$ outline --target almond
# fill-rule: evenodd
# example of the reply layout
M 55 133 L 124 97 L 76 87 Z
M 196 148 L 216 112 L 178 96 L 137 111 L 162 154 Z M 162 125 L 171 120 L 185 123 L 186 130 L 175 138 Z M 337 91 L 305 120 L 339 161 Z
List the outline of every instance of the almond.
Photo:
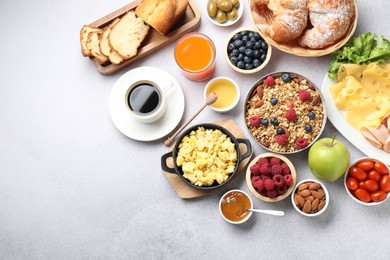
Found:
M 266 142 L 260 142 L 261 146 L 262 144 L 263 146 L 268 148 L 270 145 L 270 143 Z
M 320 193 L 320 195 L 324 197 L 325 196 L 325 192 L 324 191 L 322 188 L 321 188 L 316 191 Z
M 303 183 L 299 185 L 298 188 L 299 191 L 307 189 L 309 187 L 310 183 Z
M 313 191 L 314 189 L 315 191 L 321 187 L 322 186 L 318 183 L 314 182 L 309 185 L 309 189 Z
M 298 194 L 295 194 L 294 197 L 295 202 L 296 200 L 296 204 L 298 207 L 302 207 L 304 205 L 305 201 L 303 197 Z
M 315 198 L 322 199 L 323 197 L 323 196 L 320 192 L 312 190 L 311 193 L 311 195 Z
M 293 108 L 293 104 L 291 100 L 287 99 L 286 98 L 285 103 L 288 108 Z
M 305 198 L 310 196 L 311 194 L 310 190 L 306 189 L 304 190 L 298 191 L 298 194 Z
M 313 200 L 311 205 L 311 209 L 312 211 L 316 211 L 318 208 L 320 200 L 317 198 Z
M 318 207 L 318 211 L 320 211 L 323 207 L 324 209 L 325 204 L 325 200 L 321 200 L 319 203 Z
M 311 209 L 311 202 L 308 200 L 307 200 L 304 205 L 302 209 L 302 211 L 306 213 L 310 213 Z
M 257 90 L 256 88 L 257 94 L 260 98 L 261 100 L 263 97 L 263 89 L 261 85 L 257 86 Z
M 321 99 L 320 100 L 320 96 L 316 96 L 313 100 L 312 104 L 315 106 L 319 104 Z
M 255 107 L 257 108 L 261 107 L 264 103 L 265 102 L 261 99 L 259 100 L 255 103 Z
M 306 200 L 310 200 L 308 201 L 313 202 L 315 200 L 314 196 L 309 196 L 304 199 Z

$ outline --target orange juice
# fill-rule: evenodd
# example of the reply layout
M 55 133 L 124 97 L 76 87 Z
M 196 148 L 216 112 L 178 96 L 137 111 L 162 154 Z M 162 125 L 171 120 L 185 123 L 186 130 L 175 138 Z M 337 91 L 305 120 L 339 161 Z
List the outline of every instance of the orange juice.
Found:
M 211 76 L 214 70 L 215 64 L 215 47 L 212 41 L 206 36 L 202 34 L 198 33 L 189 33 L 184 36 L 180 39 L 176 45 L 174 55 L 175 53 L 175 59 L 180 68 L 181 68 L 184 75 L 191 80 L 197 81 L 201 81 L 206 79 Z
M 218 97 L 218 98 L 215 103 L 211 104 L 214 108 L 222 109 L 227 108 L 233 104 L 236 100 L 238 94 L 236 89 L 233 83 L 230 81 L 226 79 L 218 79 L 212 82 L 211 82 L 207 89 L 206 95 L 212 92 L 216 93 Z

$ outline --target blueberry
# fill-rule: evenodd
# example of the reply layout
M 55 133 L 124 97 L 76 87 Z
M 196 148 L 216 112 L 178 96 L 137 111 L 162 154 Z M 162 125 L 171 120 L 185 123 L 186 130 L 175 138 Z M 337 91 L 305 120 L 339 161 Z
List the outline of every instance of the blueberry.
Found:
M 270 100 L 270 101 L 272 105 L 276 105 L 278 103 L 278 99 L 274 97 L 273 96 Z
M 236 34 L 232 37 L 232 40 L 237 40 L 242 38 L 242 35 L 238 33 Z
M 276 117 L 272 117 L 274 118 L 271 118 L 270 123 L 271 121 L 271 124 L 275 126 L 279 125 L 278 119 Z
M 244 59 L 243 59 L 245 63 L 251 63 L 252 62 L 252 58 L 247 56 L 244 56 Z
M 257 59 L 259 59 L 261 56 L 261 54 L 259 50 L 255 50 L 254 52 L 253 50 L 253 57 Z
M 245 52 L 245 56 L 249 57 L 253 57 L 254 55 L 254 51 L 250 49 L 246 49 Z
M 262 38 L 259 33 L 255 32 L 253 36 L 253 38 L 254 36 L 257 41 L 262 40 Z
M 282 80 L 287 83 L 288 82 L 292 79 L 291 78 L 290 74 L 286 73 L 283 73 L 281 77 Z
M 260 59 L 260 61 L 264 62 L 266 59 L 266 55 L 265 54 L 261 54 Z
M 306 125 L 304 129 L 305 129 L 305 131 L 309 133 L 310 132 L 312 132 L 312 126 L 308 124 L 309 125 Z
M 268 126 L 269 122 L 268 123 L 268 119 L 264 118 L 261 119 L 261 124 L 265 126 Z
M 248 31 L 243 31 L 239 32 L 242 36 L 249 34 L 248 33 Z
M 232 64 L 236 65 L 238 61 L 238 58 L 236 57 L 231 57 L 230 60 Z
M 240 53 L 244 54 L 246 50 L 247 49 L 243 46 L 242 46 L 238 48 L 239 53 Z
M 255 32 L 250 31 L 248 34 L 248 35 L 251 39 L 253 37 Z
M 236 57 L 240 54 L 239 53 L 238 49 L 234 49 L 230 52 L 229 57 Z
M 244 59 L 244 55 L 240 53 L 239 54 L 237 57 L 239 61 L 243 61 Z
M 247 43 L 249 40 L 249 36 L 247 35 L 243 35 L 241 41 L 242 39 L 243 43 Z
M 239 39 L 238 39 L 233 42 L 235 47 L 238 48 L 242 46 L 243 46 L 243 41 Z
M 254 49 L 256 50 L 260 50 L 261 48 L 261 43 L 258 41 L 256 41 L 254 45 Z
M 253 67 L 252 63 L 245 63 L 245 70 L 249 70 L 253 69 Z
M 259 59 L 255 59 L 252 61 L 252 65 L 255 67 L 259 67 L 261 65 L 261 61 Z
M 311 119 L 315 119 L 316 118 L 316 114 L 314 112 L 310 111 L 308 114 L 308 117 Z
M 235 49 L 235 47 L 233 43 L 231 43 L 233 42 L 229 43 L 228 47 L 228 51 L 233 51 L 231 50 Z
M 248 49 L 253 49 L 254 45 L 254 42 L 253 42 L 249 40 L 249 41 L 246 42 L 245 47 Z
M 264 41 L 262 41 L 261 44 L 261 46 L 263 50 L 267 50 L 268 48 L 268 44 Z
M 243 69 L 245 68 L 245 62 L 240 60 L 239 60 L 236 65 L 238 68 Z
M 283 134 L 285 133 L 284 129 L 280 127 L 277 128 L 277 133 L 278 135 Z

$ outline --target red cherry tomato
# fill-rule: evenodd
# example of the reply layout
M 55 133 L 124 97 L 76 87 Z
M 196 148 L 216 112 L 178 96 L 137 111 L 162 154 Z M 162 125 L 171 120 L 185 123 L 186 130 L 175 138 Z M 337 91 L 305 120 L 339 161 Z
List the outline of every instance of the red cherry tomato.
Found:
M 383 174 L 388 174 L 388 169 L 386 165 L 381 162 L 375 162 L 374 167 L 375 170 L 379 172 L 379 173 L 385 175 Z
M 357 189 L 358 187 L 358 182 L 355 178 L 351 177 L 348 177 L 346 181 L 346 184 L 348 188 L 349 189 L 353 191 Z
M 371 197 L 369 193 L 365 190 L 361 188 L 358 188 L 354 193 L 356 197 L 360 200 L 364 202 L 369 202 L 371 201 Z
M 374 168 L 374 162 L 368 159 L 367 159 L 360 161 L 357 165 L 357 167 L 363 170 L 364 171 L 368 171 Z
M 364 181 L 366 179 L 367 175 L 364 171 L 359 168 L 355 166 L 351 166 L 348 172 L 352 177 L 353 177 L 359 181 Z
M 360 181 L 359 184 L 359 186 L 357 187 L 365 189 L 364 182 L 365 181 Z
M 390 177 L 389 175 L 385 175 L 381 178 L 380 183 L 380 189 L 385 192 L 390 192 Z
M 368 173 L 367 178 L 374 181 L 378 183 L 380 182 L 381 178 L 382 177 L 380 173 L 374 170 L 372 170 Z
M 364 189 L 365 189 L 370 192 L 374 192 L 378 191 L 379 187 L 378 183 L 372 180 L 365 180 L 364 183 Z
M 375 202 L 379 202 L 385 200 L 387 197 L 387 193 L 383 191 L 377 191 L 372 193 L 371 194 L 371 199 Z

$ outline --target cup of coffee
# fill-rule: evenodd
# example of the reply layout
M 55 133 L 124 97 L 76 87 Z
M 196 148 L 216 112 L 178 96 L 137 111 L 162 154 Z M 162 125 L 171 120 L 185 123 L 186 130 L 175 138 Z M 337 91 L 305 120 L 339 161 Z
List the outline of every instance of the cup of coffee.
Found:
M 148 80 L 141 80 L 136 82 L 129 86 L 126 93 L 125 98 L 125 103 L 131 116 L 136 120 L 142 123 L 151 123 L 156 121 L 161 118 L 164 113 L 166 109 L 166 96 L 169 90 L 173 87 L 173 83 L 171 83 L 162 87 L 152 81 Z

